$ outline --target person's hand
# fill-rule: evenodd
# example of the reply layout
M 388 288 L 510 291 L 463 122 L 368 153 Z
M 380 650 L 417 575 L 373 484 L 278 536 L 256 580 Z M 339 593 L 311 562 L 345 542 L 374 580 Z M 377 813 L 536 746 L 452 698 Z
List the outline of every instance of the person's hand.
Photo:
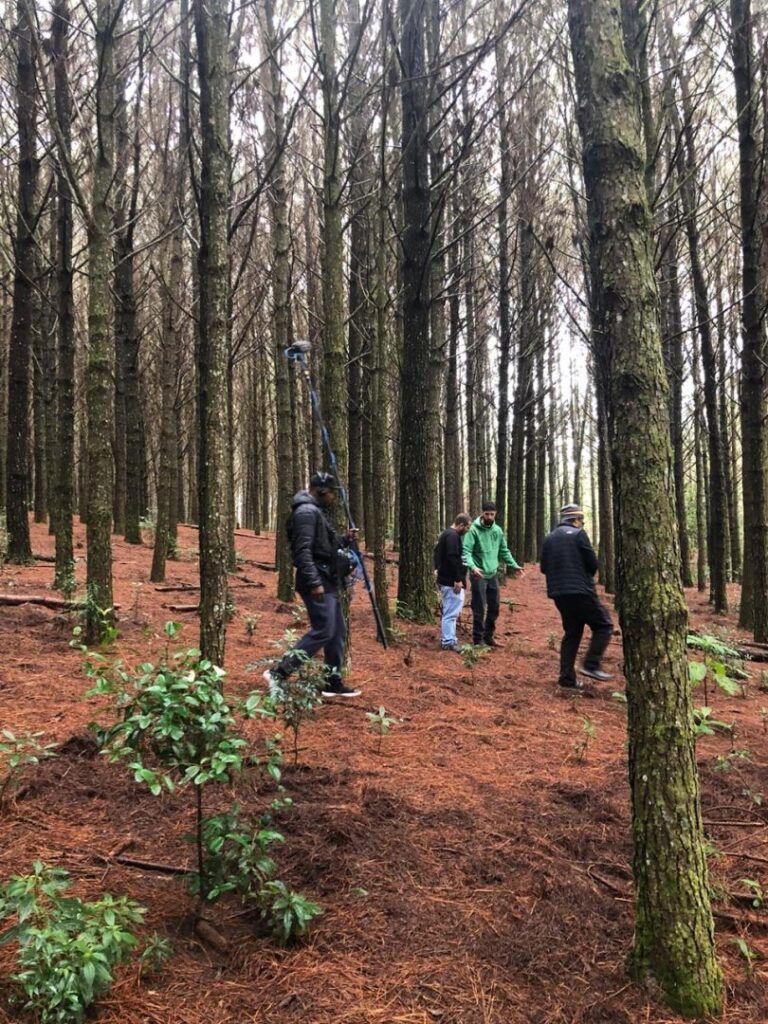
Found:
M 473 570 L 472 568 L 472 575 L 476 578 L 480 579 L 483 578 L 483 574 L 482 570 L 478 568 L 474 568 Z
M 320 602 L 324 601 L 325 592 L 323 587 L 324 586 L 320 585 L 311 589 L 310 594 L 314 599 Z
M 461 581 L 456 581 L 453 586 L 454 593 L 459 594 L 463 590 L 463 585 Z
M 514 571 L 515 578 L 521 578 L 525 577 L 526 573 L 525 569 L 521 566 L 518 566 Z

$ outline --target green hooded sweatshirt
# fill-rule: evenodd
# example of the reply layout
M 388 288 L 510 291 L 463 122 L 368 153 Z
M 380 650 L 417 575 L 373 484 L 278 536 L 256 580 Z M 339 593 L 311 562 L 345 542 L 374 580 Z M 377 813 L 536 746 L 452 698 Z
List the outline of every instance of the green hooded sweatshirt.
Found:
M 517 569 L 520 567 L 509 551 L 502 528 L 495 522 L 489 526 L 484 525 L 482 517 L 478 517 L 465 535 L 463 541 L 463 554 L 464 562 L 470 570 L 478 568 L 482 571 L 484 578 L 489 579 L 496 575 L 501 561 Z

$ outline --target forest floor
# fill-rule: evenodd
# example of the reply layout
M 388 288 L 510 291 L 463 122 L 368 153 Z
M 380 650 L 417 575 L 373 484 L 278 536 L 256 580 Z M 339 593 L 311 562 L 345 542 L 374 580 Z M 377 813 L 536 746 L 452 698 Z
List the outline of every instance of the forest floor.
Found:
M 192 931 L 193 903 L 181 879 L 98 859 L 123 846 L 136 859 L 188 865 L 192 805 L 186 792 L 153 798 L 122 765 L 111 765 L 83 738 L 92 719 L 108 721 L 104 700 L 88 700 L 81 653 L 69 647 L 72 618 L 32 605 L 0 608 L 0 696 L 3 728 L 43 731 L 60 752 L 28 773 L 26 794 L 0 817 L 0 878 L 27 871 L 36 857 L 69 870 L 77 895 L 127 894 L 147 908 L 147 927 L 170 939 L 174 954 L 159 974 L 140 980 L 136 968 L 124 967 L 94 1016 L 102 1024 L 628 1024 L 677 1021 L 652 994 L 629 983 L 623 967 L 632 936 L 631 872 L 624 704 L 611 694 L 622 689 L 620 637 L 614 636 L 606 663 L 617 677 L 593 696 L 563 696 L 555 687 L 559 619 L 535 567 L 505 589 L 498 634 L 507 647 L 492 653 L 470 673 L 456 656 L 439 651 L 436 627 L 404 627 L 405 638 L 386 652 L 377 645 L 366 595 L 358 589 L 353 602 L 353 682 L 365 689 L 361 700 L 326 703 L 303 732 L 299 768 L 286 767 L 284 781 L 295 806 L 281 814 L 280 876 L 324 908 L 304 945 L 282 950 L 227 896 L 210 913 L 230 949 L 217 953 Z M 768 1021 L 768 908 L 754 909 L 745 877 L 768 885 L 768 759 L 760 664 L 753 664 L 744 696 L 709 695 L 714 717 L 736 723 L 736 736 L 703 736 L 697 745 L 707 834 L 721 854 L 710 858 L 719 954 L 727 977 L 727 1023 Z M 227 690 L 241 694 L 263 687 L 261 670 L 247 667 L 275 651 L 270 643 L 296 624 L 290 608 L 275 602 L 275 575 L 251 563 L 273 561 L 273 540 L 237 531 L 242 568 L 232 579 L 237 611 L 227 638 Z M 186 646 L 197 644 L 197 616 L 167 606 L 196 603 L 196 595 L 156 590 L 148 581 L 152 547 L 132 547 L 115 538 L 115 592 L 121 609 L 119 651 L 129 663 L 153 658 L 163 648 L 162 625 L 171 618 L 188 623 L 181 638 Z M 43 561 L 27 568 L 3 567 L 0 592 L 47 594 L 54 566 Z M 196 583 L 198 532 L 181 527 L 180 560 L 168 563 L 167 584 Z M 733 618 L 713 618 L 702 595 L 689 592 L 693 625 L 738 636 Z M 8 1006 L 14 950 L 0 949 L 0 1022 L 24 1019 Z M 382 705 L 399 720 L 378 750 L 364 713 Z M 233 794 L 246 810 L 264 807 L 264 795 L 244 777 Z M 34 526 L 33 549 L 49 555 L 54 546 L 44 527 Z M 84 582 L 84 529 L 77 527 L 78 581 Z M 742 938 L 757 956 L 751 970 L 734 940 Z M 233 800 L 229 791 L 218 795 L 222 809 Z M 249 637 L 246 618 L 257 620 Z

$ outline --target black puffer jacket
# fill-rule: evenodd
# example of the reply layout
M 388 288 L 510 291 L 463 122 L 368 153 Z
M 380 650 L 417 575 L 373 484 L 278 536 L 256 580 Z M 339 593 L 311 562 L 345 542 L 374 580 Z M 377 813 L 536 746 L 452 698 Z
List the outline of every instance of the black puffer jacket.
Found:
M 288 525 L 288 532 L 291 543 L 296 571 L 296 587 L 298 591 L 309 591 L 320 586 L 326 588 L 338 586 L 336 567 L 338 548 L 347 546 L 347 541 L 333 529 L 326 515 L 309 492 L 304 490 L 296 493 L 292 500 L 292 510 Z
M 541 572 L 546 575 L 547 593 L 548 597 L 553 598 L 574 595 L 596 595 L 596 589 L 593 577 L 598 569 L 598 560 L 587 534 L 583 529 L 579 529 L 564 521 L 547 535 L 543 543 L 540 564 Z

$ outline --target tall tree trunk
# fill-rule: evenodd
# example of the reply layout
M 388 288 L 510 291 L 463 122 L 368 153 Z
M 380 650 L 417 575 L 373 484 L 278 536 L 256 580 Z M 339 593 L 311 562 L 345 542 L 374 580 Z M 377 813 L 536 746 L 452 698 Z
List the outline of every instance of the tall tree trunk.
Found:
M 342 217 L 341 115 L 338 78 L 336 64 L 336 24 L 334 0 L 320 0 L 320 47 L 319 60 L 323 97 L 323 198 L 322 237 L 323 361 L 323 375 L 321 389 L 323 415 L 336 456 L 340 479 L 346 480 L 349 465 L 348 416 L 347 352 L 344 313 L 344 273 L 345 267 Z M 344 510 L 337 505 L 337 525 L 341 525 Z
M 35 301 L 36 245 L 35 241 L 37 190 L 39 171 L 36 128 L 36 75 L 28 8 L 24 0 L 18 0 L 16 31 L 16 117 L 18 133 L 18 164 L 16 230 L 14 242 L 14 261 L 13 308 L 9 354 L 6 482 L 6 520 L 8 539 L 7 557 L 10 562 L 23 563 L 32 559 L 27 509 L 29 483 L 29 421 L 28 416 L 30 359 L 33 343 Z
M 696 180 L 698 168 L 693 121 L 693 110 L 686 76 L 678 65 L 677 75 L 680 85 L 682 102 L 684 150 L 680 150 L 677 161 L 677 169 L 690 261 L 697 327 L 700 340 L 704 382 L 704 401 L 706 410 L 709 469 L 709 491 L 710 507 L 708 541 L 710 573 L 710 598 L 717 613 L 725 614 L 728 609 L 726 582 L 726 505 L 723 450 L 717 402 L 717 370 L 715 349 L 712 337 L 709 295 L 701 257 L 701 247 L 697 211 Z M 672 106 L 672 125 L 679 130 L 679 118 L 673 101 Z M 667 36 L 672 50 L 672 28 L 667 25 Z
M 674 1010 L 691 1017 L 715 1015 L 722 1009 L 723 985 L 716 958 L 696 766 L 691 697 L 685 644 L 687 613 L 680 579 L 673 498 L 667 485 L 672 457 L 659 321 L 659 302 L 653 270 L 652 224 L 644 178 L 644 151 L 636 82 L 624 50 L 618 0 L 569 0 L 569 21 L 576 79 L 597 319 L 601 332 L 599 344 L 609 383 L 608 401 L 618 552 L 618 606 L 623 633 L 628 702 L 629 760 L 634 848 L 635 931 L 631 965 L 635 978 L 653 977 Z
M 157 515 L 150 582 L 162 582 L 165 578 L 166 560 L 172 547 L 171 527 L 176 518 L 176 490 L 178 437 L 176 431 L 176 402 L 180 349 L 181 321 L 180 303 L 183 269 L 183 233 L 186 141 L 183 137 L 183 124 L 180 123 L 181 139 L 175 172 L 176 181 L 168 220 L 170 229 L 168 279 L 163 284 L 162 356 L 160 380 L 161 390 L 161 418 L 159 464 L 157 491 Z
M 751 0 L 730 0 L 734 76 L 739 144 L 741 240 L 742 252 L 742 299 L 741 306 L 742 340 L 740 409 L 741 413 L 744 519 L 744 570 L 739 625 L 752 630 L 759 642 L 768 642 L 768 429 L 765 424 L 768 413 L 768 332 L 765 315 L 768 298 L 768 258 L 766 236 L 768 229 L 768 189 L 765 182 L 765 141 L 760 110 L 760 100 L 754 40 L 754 22 Z
M 431 553 L 432 546 L 431 517 L 423 513 L 430 508 L 437 474 L 430 460 L 429 417 L 431 407 L 429 314 L 430 208 L 424 44 L 425 0 L 399 0 L 401 25 L 402 191 L 404 229 L 402 241 L 403 321 L 403 347 L 401 399 L 399 523 L 400 537 L 400 562 L 398 604 L 406 608 L 416 621 L 427 622 L 433 619 L 434 587 Z
M 460 406 L 458 364 L 458 356 L 460 325 L 460 274 L 458 252 L 458 218 L 454 216 L 453 221 L 454 225 L 451 243 L 447 253 L 448 273 L 448 305 L 449 309 L 448 352 L 445 392 L 444 480 L 446 517 L 452 519 L 463 507 L 462 465 L 460 449 Z
M 274 3 L 267 0 L 262 7 L 264 47 L 269 57 L 262 76 L 265 88 L 267 141 L 272 169 L 268 194 L 273 269 L 272 286 L 272 333 L 275 367 L 277 507 L 278 511 L 275 535 L 275 557 L 277 569 L 277 595 L 280 602 L 293 600 L 293 567 L 292 556 L 286 533 L 286 522 L 293 492 L 295 472 L 293 448 L 291 409 L 296 396 L 295 388 L 303 385 L 291 371 L 292 367 L 283 352 L 289 343 L 290 295 L 289 289 L 291 249 L 287 193 L 283 151 L 285 143 L 282 74 L 278 63 L 280 54 L 274 22 Z M 311 265 L 307 273 L 312 274 Z
M 85 378 L 87 414 L 87 568 L 88 602 L 86 617 L 87 642 L 99 639 L 104 621 L 113 618 L 111 528 L 113 505 L 114 353 L 112 329 L 113 311 L 111 286 L 113 266 L 111 239 L 112 221 L 110 202 L 115 170 L 115 114 L 116 88 L 114 64 L 114 41 L 119 19 L 113 0 L 97 0 L 96 19 L 97 76 L 96 89 L 97 116 L 96 121 L 97 139 L 93 172 L 91 214 L 88 245 L 89 298 L 88 309 L 88 329 L 89 345 Z
M 676 229 L 672 228 L 667 242 L 665 258 L 662 270 L 665 292 L 667 337 L 664 344 L 667 354 L 670 395 L 670 430 L 673 453 L 673 471 L 675 486 L 675 504 L 683 586 L 688 587 L 693 585 L 690 562 L 690 550 L 687 525 L 685 486 L 684 445 L 682 414 L 682 400 L 684 373 L 682 312 L 681 307 Z M 674 204 L 668 219 L 675 221 Z
M 140 517 L 146 513 L 147 503 L 142 494 L 142 479 L 145 472 L 139 372 L 139 330 L 134 278 L 134 239 L 138 208 L 141 167 L 141 136 L 140 113 L 144 81 L 143 64 L 144 33 L 139 33 L 138 78 L 134 103 L 134 122 L 131 130 L 128 113 L 128 69 L 123 69 L 117 77 L 115 188 L 116 192 L 115 271 L 115 422 L 114 443 L 115 493 L 113 498 L 114 530 L 123 533 L 127 543 L 141 544 Z
M 200 245 L 198 256 L 198 277 L 200 297 L 198 331 L 198 388 L 199 434 L 198 478 L 200 535 L 200 647 L 204 657 L 221 666 L 224 661 L 227 617 L 229 603 L 227 577 L 230 531 L 228 497 L 229 455 L 228 379 L 230 370 L 228 325 L 229 297 L 229 275 L 228 210 L 230 182 L 228 5 L 225 0 L 193 0 L 197 44 L 200 99 L 201 153 L 199 197 Z

